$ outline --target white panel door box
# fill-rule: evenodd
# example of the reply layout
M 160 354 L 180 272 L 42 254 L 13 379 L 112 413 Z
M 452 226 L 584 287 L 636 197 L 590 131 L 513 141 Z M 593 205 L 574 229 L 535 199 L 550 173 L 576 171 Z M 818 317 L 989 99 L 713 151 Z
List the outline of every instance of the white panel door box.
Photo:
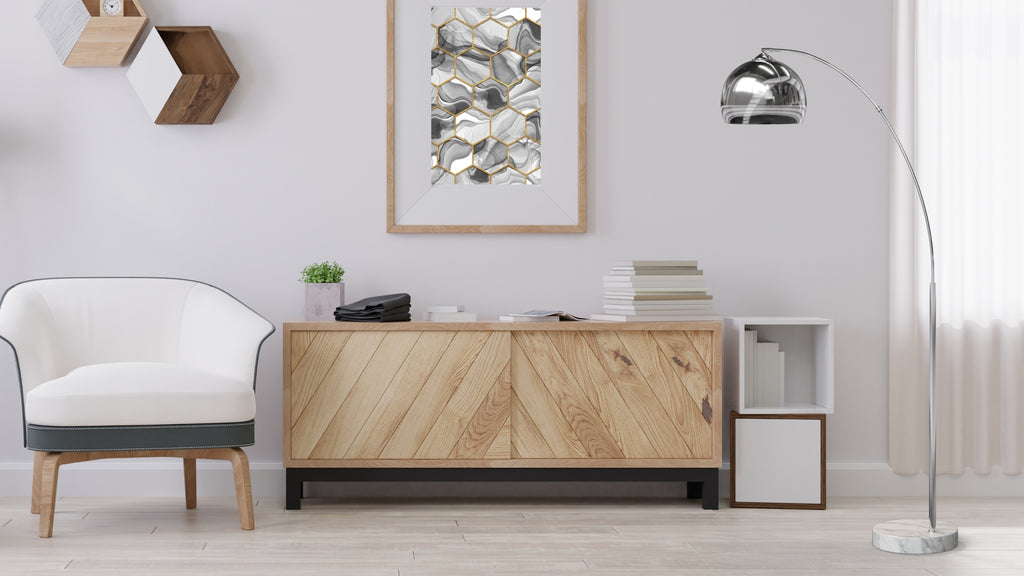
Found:
M 731 414 L 731 488 L 730 505 L 734 507 L 825 509 L 825 414 L 758 414 L 742 415 L 734 411 Z
M 725 323 L 724 346 L 724 388 L 726 406 L 743 414 L 833 414 L 834 408 L 833 326 L 832 319 L 800 317 L 729 317 Z

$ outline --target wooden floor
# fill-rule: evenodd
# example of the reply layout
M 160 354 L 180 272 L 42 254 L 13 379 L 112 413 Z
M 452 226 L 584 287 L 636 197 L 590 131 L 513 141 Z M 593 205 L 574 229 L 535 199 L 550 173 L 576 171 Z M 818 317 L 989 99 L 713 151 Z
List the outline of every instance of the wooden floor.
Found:
M 198 509 L 188 511 L 178 499 L 59 499 L 53 539 L 37 538 L 38 517 L 30 514 L 28 498 L 0 498 L 0 575 L 44 574 L 163 575 L 177 574 L 418 576 L 568 574 L 708 576 L 731 575 L 995 576 L 1024 575 L 1024 500 L 972 499 L 941 501 L 940 518 L 960 526 L 960 548 L 945 555 L 903 556 L 876 551 L 871 544 L 871 527 L 879 521 L 921 517 L 927 505 L 920 499 L 830 499 L 828 511 L 730 509 L 726 501 L 718 512 L 701 510 L 696 502 L 681 500 L 595 500 L 572 502 L 549 500 L 305 501 L 303 511 L 284 511 L 282 499 L 259 499 L 255 508 L 256 531 L 240 531 L 233 499 L 200 499 Z

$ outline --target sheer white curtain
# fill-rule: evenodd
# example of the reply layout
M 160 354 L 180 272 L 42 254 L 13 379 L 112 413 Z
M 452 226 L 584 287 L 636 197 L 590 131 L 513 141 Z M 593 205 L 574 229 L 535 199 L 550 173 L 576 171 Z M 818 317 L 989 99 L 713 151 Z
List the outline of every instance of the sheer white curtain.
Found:
M 996 465 L 1006 474 L 1020 474 L 1024 463 L 1024 255 L 1024 99 L 1024 3 L 1019 0 L 895 0 L 894 118 L 914 161 L 930 213 L 935 241 L 937 297 L 937 468 L 940 473 L 960 473 L 967 467 L 986 475 Z M 911 474 L 924 470 L 928 465 L 927 382 L 928 256 L 922 221 L 903 162 L 895 148 L 892 162 L 890 278 L 890 465 L 899 473 Z

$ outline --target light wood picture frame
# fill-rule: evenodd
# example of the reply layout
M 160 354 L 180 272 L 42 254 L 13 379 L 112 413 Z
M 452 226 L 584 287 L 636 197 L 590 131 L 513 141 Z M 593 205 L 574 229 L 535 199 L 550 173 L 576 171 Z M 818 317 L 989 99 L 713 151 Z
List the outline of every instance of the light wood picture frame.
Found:
M 432 148 L 431 108 L 437 104 L 436 88 L 431 83 L 430 33 L 433 7 L 479 9 L 495 1 L 410 0 L 387 0 L 387 87 L 386 98 L 387 120 L 387 233 L 584 233 L 586 229 L 586 0 L 569 1 L 537 0 L 528 3 L 542 14 L 544 71 L 540 109 L 544 111 L 544 130 L 540 145 L 543 159 L 543 178 L 539 169 L 529 183 L 517 184 L 494 183 L 470 184 L 441 181 L 432 182 L 432 157 L 439 148 Z

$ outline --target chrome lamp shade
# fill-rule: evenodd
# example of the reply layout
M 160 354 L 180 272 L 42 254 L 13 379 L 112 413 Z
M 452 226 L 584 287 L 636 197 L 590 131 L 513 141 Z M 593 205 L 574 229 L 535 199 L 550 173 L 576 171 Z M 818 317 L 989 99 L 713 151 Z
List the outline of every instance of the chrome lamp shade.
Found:
M 728 77 L 723 87 L 721 102 L 721 109 L 725 122 L 729 124 L 794 124 L 802 122 L 806 109 L 806 94 L 802 80 L 793 70 L 781 62 L 762 54 L 757 57 L 737 67 Z

